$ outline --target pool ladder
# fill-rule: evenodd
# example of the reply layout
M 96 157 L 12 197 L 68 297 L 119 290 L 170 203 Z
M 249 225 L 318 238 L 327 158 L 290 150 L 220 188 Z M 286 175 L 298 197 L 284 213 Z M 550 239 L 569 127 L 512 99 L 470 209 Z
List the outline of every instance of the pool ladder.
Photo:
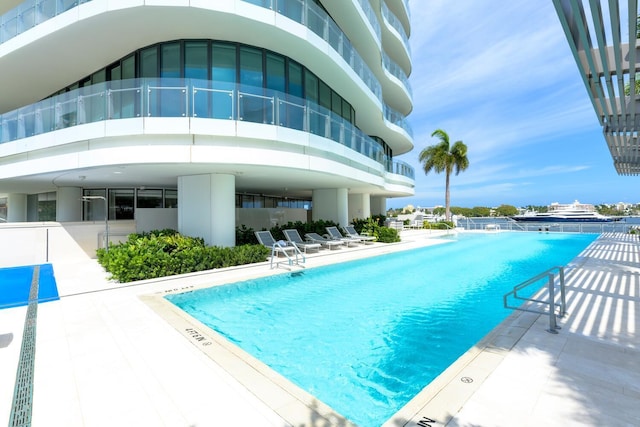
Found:
M 273 269 L 274 267 L 274 259 L 276 259 L 275 264 L 275 268 L 279 267 L 280 263 L 285 261 L 277 261 L 279 254 L 283 254 L 285 256 L 290 267 L 297 266 L 304 268 L 301 264 L 306 262 L 306 258 L 303 253 L 295 243 L 296 242 L 290 242 L 278 241 L 273 243 L 272 247 L 270 268 Z M 289 254 L 289 249 L 293 249 L 293 256 Z
M 560 266 L 555 266 L 517 285 L 509 292 L 503 296 L 504 307 L 511 309 L 541 314 L 549 314 L 549 326 L 548 333 L 558 334 L 557 329 L 560 329 L 556 321 L 556 316 L 563 318 L 566 313 L 566 305 L 565 282 L 564 267 Z M 547 299 L 538 299 L 531 297 L 518 296 L 518 292 L 535 283 L 545 278 L 545 276 L 548 280 L 547 287 Z M 508 301 L 510 296 L 514 299 L 524 301 L 520 306 L 510 306 Z M 533 305 L 528 303 L 536 303 L 547 308 L 539 309 L 529 308 Z M 556 301 L 556 286 L 558 287 L 560 292 L 559 301 Z M 542 292 L 538 292 L 533 296 L 541 296 Z M 558 314 L 556 315 L 556 308 L 558 308 Z M 556 275 L 558 280 L 556 285 Z

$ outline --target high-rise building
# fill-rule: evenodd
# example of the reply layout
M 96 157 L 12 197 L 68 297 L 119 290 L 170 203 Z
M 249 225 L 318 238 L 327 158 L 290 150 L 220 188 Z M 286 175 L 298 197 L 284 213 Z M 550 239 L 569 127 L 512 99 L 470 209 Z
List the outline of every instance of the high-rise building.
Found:
M 0 5 L 0 215 L 6 221 L 37 221 L 82 222 L 91 221 L 132 222 L 138 231 L 168 226 L 188 235 L 203 237 L 210 245 L 228 246 L 235 245 L 235 227 L 244 224 L 258 229 L 293 220 L 324 219 L 347 225 L 351 220 L 385 212 L 387 198 L 414 195 L 414 168 L 395 157 L 413 150 L 412 132 L 406 118 L 412 110 L 412 94 L 408 79 L 411 70 L 409 0 L 4 0 Z

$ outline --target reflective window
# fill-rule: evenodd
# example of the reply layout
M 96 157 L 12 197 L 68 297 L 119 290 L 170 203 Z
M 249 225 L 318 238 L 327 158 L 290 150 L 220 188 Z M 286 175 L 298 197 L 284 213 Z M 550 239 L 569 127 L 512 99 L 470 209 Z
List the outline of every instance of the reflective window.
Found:
M 254 48 L 246 47 L 240 47 L 240 84 L 252 87 L 263 87 L 262 51 Z
M 172 190 L 169 189 L 165 190 L 165 197 L 164 204 L 165 208 L 177 208 L 178 206 L 178 201 L 177 190 Z
M 145 78 L 150 77 L 158 77 L 158 62 L 157 47 L 155 46 L 141 51 L 140 50 L 139 77 Z
M 236 49 L 234 45 L 219 43 L 212 43 L 212 79 L 216 85 L 222 84 L 220 88 L 231 89 L 234 87 L 236 80 Z M 227 86 L 223 84 L 227 82 Z
M 208 79 L 207 48 L 207 42 L 201 41 L 203 42 L 185 42 L 184 47 L 185 64 L 184 71 L 184 77 L 204 80 Z
M 162 56 L 160 76 L 166 78 L 180 78 L 181 65 L 180 62 L 180 43 L 167 43 L 162 45 Z
M 271 89 L 280 92 L 285 92 L 285 62 L 282 56 L 269 53 L 266 56 L 266 85 L 267 89 Z
M 106 189 L 85 189 L 83 192 L 83 219 L 86 221 L 105 221 L 106 205 Z
M 134 189 L 109 189 L 108 193 L 109 193 L 108 199 L 109 203 L 109 220 L 115 219 L 116 220 L 127 220 L 134 219 Z
M 290 60 L 288 64 L 288 93 L 293 96 L 303 98 L 303 86 L 302 67 L 301 65 Z
M 38 199 L 37 206 L 37 221 L 56 221 L 56 192 L 49 192 L 47 193 L 41 193 L 37 195 Z
M 136 208 L 163 208 L 163 193 L 162 189 L 139 189 L 137 191 Z

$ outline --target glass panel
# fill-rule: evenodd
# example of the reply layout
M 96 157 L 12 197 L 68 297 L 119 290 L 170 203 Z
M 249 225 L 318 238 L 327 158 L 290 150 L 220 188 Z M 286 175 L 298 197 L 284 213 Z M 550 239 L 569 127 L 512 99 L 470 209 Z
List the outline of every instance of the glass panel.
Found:
M 331 108 L 334 113 L 340 116 L 342 116 L 342 98 L 334 91 L 332 91 L 332 101 Z
M 235 87 L 236 79 L 236 50 L 235 46 L 214 43 L 212 46 L 212 81 L 216 84 L 215 88 L 226 89 L 231 89 Z
M 263 86 L 262 50 L 246 47 L 240 47 L 240 85 L 256 88 L 262 88 Z
M 0 223 L 7 222 L 7 198 L 5 197 L 0 197 Z
M 319 97 L 319 93 L 318 84 L 319 80 L 314 74 L 307 70 L 305 70 L 305 98 L 315 103 L 318 103 Z
M 134 219 L 134 189 L 111 189 L 108 191 L 109 195 L 109 219 L 123 220 L 128 219 Z
M 157 47 L 153 47 L 140 51 L 140 77 L 158 77 L 158 62 Z
M 303 23 L 303 0 L 279 0 L 277 3 L 278 13 L 282 14 L 299 23 Z
M 132 79 L 136 77 L 135 70 L 135 55 L 131 55 L 131 56 L 122 60 L 122 79 Z
M 266 74 L 267 83 L 266 88 L 281 92 L 285 92 L 285 73 L 284 58 L 278 55 L 267 53 L 266 58 Z
M 278 103 L 279 108 L 278 111 L 279 125 L 289 128 L 300 130 L 304 130 L 304 105 L 301 99 L 299 103 L 290 102 L 280 99 Z
M 325 108 L 330 109 L 331 109 L 331 90 L 323 81 L 319 80 L 319 105 Z
M 109 80 L 118 80 L 122 79 L 122 68 L 121 64 L 116 65 L 110 68 L 108 73 L 109 77 Z
M 56 221 L 56 192 L 50 192 L 38 194 L 37 213 L 37 221 Z
M 166 190 L 165 191 L 165 199 L 164 204 L 165 208 L 177 208 L 178 206 L 178 199 L 177 190 L 168 189 Z
M 85 189 L 82 195 L 88 198 L 84 200 L 83 207 L 83 219 L 86 221 L 104 221 L 106 209 L 105 206 L 106 200 L 104 199 L 106 195 L 106 190 L 102 189 Z M 91 199 L 90 197 L 96 197 L 95 199 Z
M 91 77 L 91 82 L 92 84 L 96 84 L 101 83 L 106 81 L 106 69 L 102 69 L 94 73 Z
M 189 78 L 207 80 L 208 78 L 207 42 L 185 42 L 185 58 L 184 77 Z
M 303 95 L 302 66 L 299 64 L 289 60 L 288 67 L 288 94 L 302 99 Z
M 139 189 L 137 192 L 136 208 L 163 208 L 163 193 L 162 189 L 152 189 L 154 190 L 146 189 Z
M 233 91 L 229 90 L 215 89 L 210 88 L 212 82 L 204 81 L 197 81 L 193 82 L 194 88 L 193 100 L 194 104 L 194 117 L 223 119 L 228 120 L 234 118 Z
M 142 91 L 139 80 L 122 80 L 110 82 L 110 89 L 108 93 L 108 117 L 116 119 L 121 118 L 132 118 L 141 116 L 141 109 L 142 101 L 141 99 Z
M 148 111 L 150 116 L 161 117 L 183 117 L 187 115 L 187 105 L 186 100 L 187 92 L 187 88 L 182 80 L 178 79 L 161 80 L 160 85 L 155 85 L 150 81 L 148 96 Z
M 273 97 L 269 97 L 260 95 L 256 95 L 244 92 L 239 93 L 239 103 L 238 108 L 239 120 L 261 123 L 274 124 L 274 112 Z
M 106 83 L 95 85 L 79 91 L 80 95 L 81 95 L 78 101 L 78 113 L 77 124 L 97 122 L 106 119 Z
M 162 50 L 162 56 L 160 76 L 164 78 L 180 78 L 181 67 L 180 60 L 180 47 L 179 43 L 172 43 L 168 44 L 163 44 L 161 48 Z
M 253 208 L 254 206 L 253 199 L 253 195 L 243 195 L 242 198 L 242 207 L 245 208 Z

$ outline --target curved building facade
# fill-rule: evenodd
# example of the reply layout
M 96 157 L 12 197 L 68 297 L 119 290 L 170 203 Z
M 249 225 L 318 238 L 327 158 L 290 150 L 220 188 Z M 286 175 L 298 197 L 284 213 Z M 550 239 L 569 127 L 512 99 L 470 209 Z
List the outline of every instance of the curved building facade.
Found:
M 341 224 L 384 212 L 387 198 L 414 195 L 414 170 L 396 157 L 413 149 L 412 131 L 406 119 L 412 109 L 412 93 L 408 81 L 411 69 L 409 10 L 407 0 L 233 0 L 212 2 L 207 0 L 12 0 L 0 6 L 0 215 L 8 222 L 55 220 L 61 222 L 102 221 L 134 221 L 139 232 L 160 225 L 174 226 L 184 234 L 202 237 L 211 245 L 228 246 L 235 245 L 235 227 L 245 223 L 256 228 L 299 219 L 332 220 Z

